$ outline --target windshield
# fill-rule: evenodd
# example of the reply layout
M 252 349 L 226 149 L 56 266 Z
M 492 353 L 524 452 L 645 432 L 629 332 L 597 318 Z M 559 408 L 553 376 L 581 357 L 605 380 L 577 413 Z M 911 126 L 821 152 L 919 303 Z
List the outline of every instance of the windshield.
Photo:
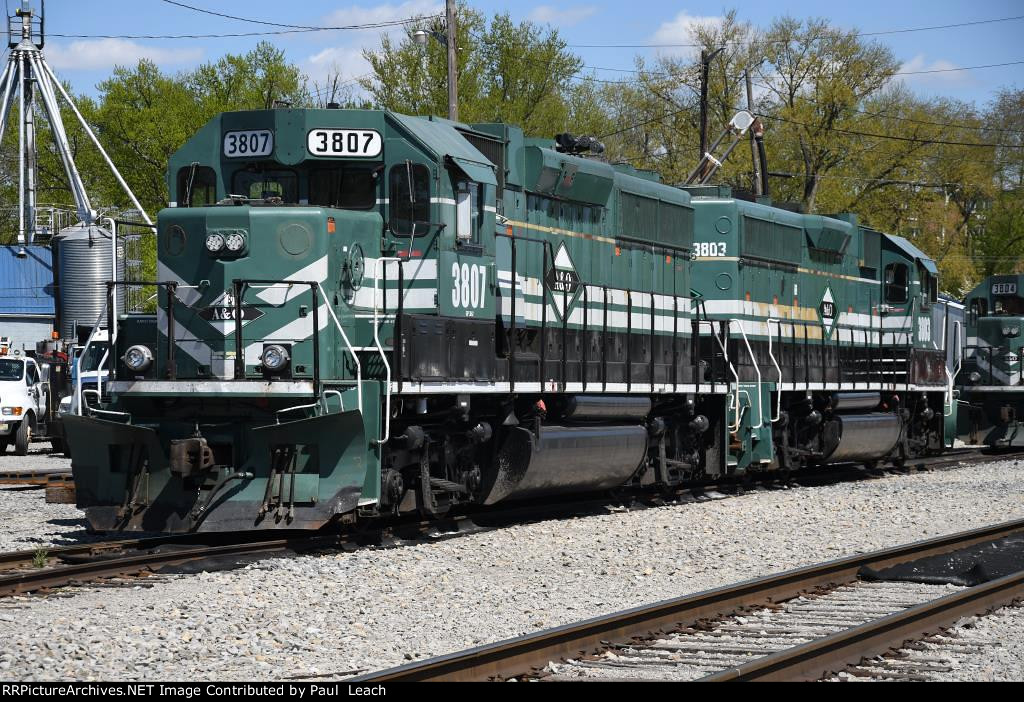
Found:
M 376 204 L 378 176 L 382 168 L 363 165 L 349 165 L 317 169 L 310 173 L 309 186 L 309 204 L 347 209 L 365 210 L 373 208 Z
M 0 359 L 0 381 L 17 381 L 22 379 L 23 368 L 24 364 L 22 360 L 6 359 Z
M 103 343 L 97 344 L 95 343 L 89 347 L 87 354 L 82 359 L 81 368 L 83 372 L 88 371 L 94 371 L 98 369 L 99 364 L 107 350 L 107 344 Z
M 250 169 L 237 171 L 233 177 L 231 194 L 240 195 L 247 198 L 255 200 L 274 197 L 280 197 L 285 204 L 296 204 L 298 200 L 298 177 L 294 171 L 282 169 Z

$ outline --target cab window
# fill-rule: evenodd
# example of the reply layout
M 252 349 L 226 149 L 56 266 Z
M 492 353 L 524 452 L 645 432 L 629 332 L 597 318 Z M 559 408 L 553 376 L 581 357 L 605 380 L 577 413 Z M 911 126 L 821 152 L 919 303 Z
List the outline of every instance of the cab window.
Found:
M 26 383 L 29 387 L 33 386 L 39 382 L 38 368 L 33 363 L 28 363 L 26 370 Z
M 470 181 L 460 181 L 457 186 L 456 193 L 457 219 L 457 237 L 459 242 L 464 245 L 480 245 L 480 234 L 483 224 L 484 204 L 483 206 L 484 189 L 480 184 Z
M 430 217 L 430 173 L 426 166 L 405 161 L 392 167 L 389 176 L 390 230 L 398 236 L 422 235 L 428 233 Z
M 925 303 L 933 303 L 937 302 L 937 289 L 936 278 L 930 274 L 923 268 L 918 268 L 922 289 L 922 298 Z
M 272 169 L 252 168 L 238 171 L 234 175 L 232 181 L 232 195 L 237 195 L 254 200 L 278 197 L 285 203 L 297 204 L 298 178 L 294 171 L 283 169 Z
M 376 205 L 378 177 L 382 167 L 372 167 L 365 165 L 350 165 L 314 169 L 310 174 L 309 189 L 309 204 L 314 205 L 356 210 L 364 210 L 371 209 Z
M 888 265 L 885 270 L 885 298 L 887 303 L 906 303 L 908 299 L 908 266 L 904 264 L 894 263 Z
M 975 326 L 979 317 L 983 317 L 987 315 L 987 300 L 975 298 L 969 304 L 967 312 L 969 325 Z
M 216 204 L 216 176 L 212 168 L 194 163 L 179 170 L 177 178 L 177 201 L 179 207 L 194 207 Z

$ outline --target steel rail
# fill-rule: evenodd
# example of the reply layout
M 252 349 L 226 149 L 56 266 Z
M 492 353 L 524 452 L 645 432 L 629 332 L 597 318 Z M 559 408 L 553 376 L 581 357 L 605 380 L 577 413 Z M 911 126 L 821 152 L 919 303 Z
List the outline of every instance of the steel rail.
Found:
M 290 531 L 286 536 L 271 538 L 266 534 L 233 535 L 235 540 L 228 540 L 222 535 L 200 534 L 142 538 L 133 540 L 101 542 L 36 551 L 23 551 L 0 554 L 0 563 L 8 572 L 0 576 L 0 597 L 22 594 L 105 578 L 129 575 L 158 567 L 177 565 L 204 559 L 281 552 L 288 550 L 305 550 L 338 545 L 336 535 L 298 535 Z M 62 563 L 57 566 L 27 569 L 37 556 L 47 560 L 73 560 L 90 559 L 83 562 Z M 220 542 L 211 545 L 211 539 Z
M 17 595 L 91 580 L 129 575 L 150 569 L 155 566 L 181 565 L 193 561 L 221 556 L 238 556 L 256 553 L 267 553 L 286 550 L 289 546 L 289 539 L 276 539 L 266 541 L 208 547 L 200 547 L 169 552 L 151 552 L 110 559 L 106 559 L 23 572 L 0 578 L 0 596 Z
M 792 648 L 767 655 L 745 664 L 709 675 L 698 680 L 704 682 L 752 681 L 794 681 L 817 680 L 831 672 L 838 671 L 867 657 L 874 656 L 955 623 L 959 619 L 988 611 L 1024 596 L 1024 571 L 1022 571 L 945 596 Z
M 867 566 L 878 569 L 915 559 L 945 553 L 978 543 L 1024 531 L 1022 519 L 831 561 L 622 611 L 479 647 L 356 677 L 351 682 L 459 681 L 477 681 L 518 677 L 543 668 L 548 662 L 583 656 L 604 649 L 608 641 L 624 641 L 668 629 L 690 626 L 703 619 L 725 616 L 743 608 L 788 599 L 812 589 L 854 582 L 860 567 Z

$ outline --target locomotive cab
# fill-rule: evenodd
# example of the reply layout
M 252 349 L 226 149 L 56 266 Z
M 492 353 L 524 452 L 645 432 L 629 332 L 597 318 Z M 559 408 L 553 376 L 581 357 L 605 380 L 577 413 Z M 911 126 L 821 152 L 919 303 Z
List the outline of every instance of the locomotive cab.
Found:
M 999 275 L 987 278 L 966 297 L 966 333 L 963 364 L 957 378 L 961 399 L 965 406 L 959 430 L 965 441 L 984 444 L 996 448 L 1024 447 L 1024 379 L 1021 362 L 1024 346 L 1024 275 Z

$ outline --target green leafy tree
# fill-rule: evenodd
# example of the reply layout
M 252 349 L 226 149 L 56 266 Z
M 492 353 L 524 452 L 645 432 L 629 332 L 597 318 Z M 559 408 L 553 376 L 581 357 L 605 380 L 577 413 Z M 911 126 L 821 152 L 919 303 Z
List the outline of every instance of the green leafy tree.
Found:
M 498 14 L 488 22 L 480 12 L 459 5 L 457 22 L 459 118 L 464 122 L 501 121 L 521 126 L 530 135 L 551 136 L 561 130 L 578 130 L 572 119 L 600 110 L 597 93 L 591 87 L 575 85 L 574 80 L 582 66 L 582 60 L 570 52 L 557 30 L 526 21 L 515 24 L 507 14 Z M 431 38 L 424 48 L 413 42 L 411 26 L 397 43 L 384 34 L 379 50 L 363 52 L 372 69 L 372 75 L 360 81 L 374 105 L 401 113 L 447 115 L 447 58 L 445 47 Z M 437 33 L 442 28 L 436 25 L 431 28 Z
M 855 112 L 866 100 L 879 93 L 893 76 L 899 65 L 891 50 L 879 43 L 862 41 L 855 30 L 842 30 L 831 26 L 823 19 L 800 20 L 786 16 L 773 22 L 763 38 L 764 61 L 757 70 L 773 104 L 769 120 L 774 132 L 786 134 L 782 151 L 783 161 L 801 172 L 803 182 L 799 197 L 807 211 L 814 212 L 822 178 L 833 172 L 847 160 L 852 134 L 842 132 L 855 131 L 857 117 Z

